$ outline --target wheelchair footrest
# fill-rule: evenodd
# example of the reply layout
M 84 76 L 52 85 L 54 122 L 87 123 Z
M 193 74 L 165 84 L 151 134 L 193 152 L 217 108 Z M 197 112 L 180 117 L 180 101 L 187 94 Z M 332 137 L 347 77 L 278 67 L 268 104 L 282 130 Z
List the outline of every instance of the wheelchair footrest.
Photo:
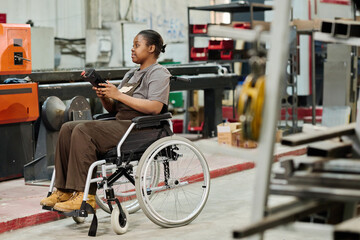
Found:
M 72 212 L 67 212 L 59 211 L 53 208 L 54 207 L 46 206 L 42 206 L 42 209 L 45 210 L 57 212 L 61 214 L 63 214 L 68 217 L 88 217 L 88 216 L 90 212 L 89 213 L 85 210 L 80 210 L 82 209 L 71 211 Z
M 66 216 L 71 217 L 86 217 L 90 214 L 93 214 L 93 217 L 92 222 L 89 229 L 88 236 L 96 236 L 98 222 L 95 209 L 89 204 L 84 201 L 83 201 L 79 210 L 75 210 L 70 212 L 66 212 L 58 211 L 52 207 L 47 206 L 43 206 L 42 209 L 51 211 L 55 211 Z
M 43 211 L 44 210 L 55 211 L 57 211 L 52 208 L 54 207 L 46 206 L 42 206 Z
M 65 216 L 72 217 L 88 217 L 88 213 L 89 214 L 86 210 L 83 210 L 79 209 L 81 210 L 76 210 L 69 212 L 62 212 Z
M 95 214 L 95 210 L 93 208 L 92 212 L 89 208 L 90 211 L 87 210 L 89 209 L 85 209 L 79 208 L 81 209 L 74 210 L 70 212 L 65 212 L 57 210 L 52 207 L 48 206 L 42 206 L 42 209 L 45 210 L 59 212 L 57 213 L 63 214 L 68 217 L 88 217 L 89 214 Z

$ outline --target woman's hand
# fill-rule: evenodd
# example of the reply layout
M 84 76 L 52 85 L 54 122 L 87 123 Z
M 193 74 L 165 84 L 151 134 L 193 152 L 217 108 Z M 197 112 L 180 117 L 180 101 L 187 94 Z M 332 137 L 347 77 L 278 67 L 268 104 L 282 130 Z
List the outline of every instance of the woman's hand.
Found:
M 108 83 L 100 83 L 99 86 L 102 86 L 98 88 L 94 87 L 93 88 L 96 92 L 97 96 L 100 98 L 110 98 L 115 99 L 121 94 L 116 86 L 108 81 L 105 81 Z
M 105 95 L 101 92 L 101 88 L 93 87 L 92 88 L 94 91 L 95 89 L 96 95 L 100 98 L 105 98 Z
M 114 107 L 115 107 L 113 99 L 113 96 L 120 93 L 116 87 L 116 86 L 112 84 L 107 81 L 107 84 L 100 84 L 98 85 L 102 87 L 94 87 L 91 89 L 95 90 L 95 91 L 97 95 L 100 99 L 104 108 L 109 112 L 113 112 L 115 111 Z

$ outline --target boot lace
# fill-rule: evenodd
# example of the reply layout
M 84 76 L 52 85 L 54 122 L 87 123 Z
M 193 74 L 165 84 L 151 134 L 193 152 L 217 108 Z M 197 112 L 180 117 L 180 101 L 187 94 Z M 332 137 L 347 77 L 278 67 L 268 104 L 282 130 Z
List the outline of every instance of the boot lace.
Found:
M 69 200 L 70 201 L 75 201 L 80 198 L 82 198 L 82 194 L 79 192 L 75 192 Z
M 58 190 L 56 190 L 53 192 L 54 196 L 55 194 L 58 199 L 64 194 L 64 193 Z

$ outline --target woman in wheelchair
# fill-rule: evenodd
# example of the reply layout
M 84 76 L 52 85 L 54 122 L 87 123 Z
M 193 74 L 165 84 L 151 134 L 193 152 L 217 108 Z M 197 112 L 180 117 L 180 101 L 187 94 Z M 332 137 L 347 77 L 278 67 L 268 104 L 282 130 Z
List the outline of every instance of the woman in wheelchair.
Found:
M 165 112 L 167 108 L 169 93 L 169 84 L 170 74 L 167 69 L 158 64 L 157 60 L 161 52 L 165 52 L 165 46 L 162 38 L 159 33 L 152 30 L 145 30 L 138 33 L 133 41 L 133 47 L 131 50 L 132 61 L 141 66 L 139 68 L 130 70 L 125 76 L 118 88 L 109 82 L 100 84 L 99 88 L 93 87 L 101 101 L 104 107 L 108 112 L 116 114 L 116 120 L 104 121 L 78 121 L 68 122 L 63 125 L 60 131 L 55 156 L 55 181 L 54 185 L 56 189 L 50 196 L 41 200 L 40 204 L 44 206 L 51 207 L 58 211 L 67 212 L 80 209 L 84 194 L 84 190 L 88 171 L 90 165 L 97 160 L 97 155 L 106 152 L 117 145 L 122 136 L 131 124 L 131 119 L 138 116 L 147 115 L 154 115 Z M 95 200 L 96 184 L 91 184 L 87 202 L 95 209 L 96 204 Z

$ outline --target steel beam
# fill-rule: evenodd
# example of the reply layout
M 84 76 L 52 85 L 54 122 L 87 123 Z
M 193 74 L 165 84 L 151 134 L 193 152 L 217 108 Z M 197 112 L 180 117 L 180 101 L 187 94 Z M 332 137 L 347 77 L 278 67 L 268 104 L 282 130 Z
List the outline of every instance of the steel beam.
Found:
M 330 141 L 324 141 L 313 143 L 308 146 L 307 153 L 308 156 L 332 157 L 336 158 L 341 157 L 345 157 L 350 154 L 351 154 L 352 148 L 352 143 L 350 142 L 338 142 L 332 141 L 328 140 Z
M 299 171 L 295 171 L 294 174 L 288 177 L 287 180 L 289 184 L 299 185 L 299 184 L 303 185 L 312 186 L 326 187 L 346 189 L 355 189 L 360 190 L 360 174 L 333 173 L 325 172 L 317 172 Z
M 339 159 L 333 159 L 326 162 L 319 163 L 314 165 L 313 169 L 316 171 L 340 172 L 345 173 L 355 173 L 360 174 L 360 159 L 349 159 L 341 158 Z
M 82 70 L 72 70 L 70 71 L 61 71 L 39 72 L 34 72 L 29 75 L 32 81 L 37 82 L 40 84 L 61 83 L 78 82 L 84 81 L 82 80 L 81 75 Z M 230 64 L 224 64 L 220 65 L 216 64 L 206 64 L 202 65 L 198 64 L 183 64 L 181 65 L 176 65 L 166 66 L 166 67 L 172 75 L 187 75 L 210 74 L 222 74 L 223 68 L 230 69 Z M 121 80 L 124 76 L 131 68 L 119 68 L 115 69 L 95 69 L 104 79 L 115 80 Z M 10 78 L 23 78 L 25 75 L 2 75 L 0 78 L 0 83 L 2 83 L 5 79 Z
M 354 202 L 358 202 L 360 198 L 360 190 L 350 189 L 337 188 L 327 187 L 313 186 L 297 185 L 293 185 L 272 184 L 270 187 L 270 194 L 278 195 L 282 195 L 293 196 L 306 199 L 325 199 L 329 201 Z
M 327 208 L 332 205 L 329 203 L 325 203 L 318 201 L 307 201 L 309 202 L 304 202 L 300 205 L 295 206 L 291 208 L 287 208 L 287 210 L 276 213 L 268 216 L 259 221 L 254 223 L 251 225 L 240 229 L 236 231 L 234 231 L 233 236 L 235 238 L 242 238 L 250 236 L 254 234 L 261 233 L 269 229 L 298 220 L 309 215 L 310 214 L 318 212 Z
M 334 240 L 353 239 L 360 239 L 360 227 L 359 229 L 360 223 L 360 217 L 356 217 L 358 218 L 353 218 L 344 222 L 341 223 L 335 226 L 334 236 Z
M 355 123 L 352 123 L 347 125 L 336 127 L 330 128 L 325 131 L 314 132 L 310 133 L 301 133 L 295 134 L 288 136 L 282 138 L 281 142 L 283 145 L 292 146 L 296 146 L 312 142 L 324 140 L 336 137 L 339 137 L 343 135 L 354 135 L 355 133 Z

